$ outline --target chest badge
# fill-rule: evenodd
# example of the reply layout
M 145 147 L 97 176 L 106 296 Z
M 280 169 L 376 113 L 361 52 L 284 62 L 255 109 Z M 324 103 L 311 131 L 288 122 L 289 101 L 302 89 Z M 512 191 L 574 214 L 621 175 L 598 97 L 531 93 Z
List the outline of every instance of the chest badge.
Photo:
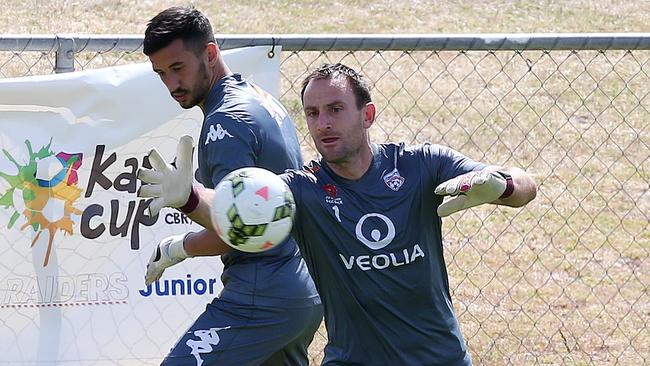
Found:
M 401 176 L 398 170 L 394 168 L 394 170 L 388 173 L 383 176 L 383 179 L 386 185 L 392 190 L 396 192 L 401 188 L 405 180 L 405 178 Z
M 325 199 L 328 204 L 342 204 L 342 200 L 339 196 L 338 198 L 338 193 L 337 186 L 332 184 L 326 184 L 322 186 L 322 188 L 326 194 L 326 195 Z

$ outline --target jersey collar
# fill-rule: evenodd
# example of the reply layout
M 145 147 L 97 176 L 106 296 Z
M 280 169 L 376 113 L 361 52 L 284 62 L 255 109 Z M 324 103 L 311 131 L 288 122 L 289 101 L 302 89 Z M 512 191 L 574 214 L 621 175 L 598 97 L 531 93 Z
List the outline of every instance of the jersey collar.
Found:
M 372 184 L 373 181 L 377 179 L 381 179 L 380 175 L 381 155 L 384 150 L 382 146 L 371 142 L 372 159 L 369 167 L 362 177 L 357 180 L 352 180 L 344 178 L 336 174 L 321 157 L 319 163 L 324 170 L 338 183 L 343 185 Z
M 235 83 L 241 82 L 242 78 L 241 74 L 233 74 L 227 75 L 220 79 L 214 84 L 209 93 L 204 104 L 204 111 L 207 115 L 207 111 L 211 111 L 223 102 L 224 92 L 225 86 Z

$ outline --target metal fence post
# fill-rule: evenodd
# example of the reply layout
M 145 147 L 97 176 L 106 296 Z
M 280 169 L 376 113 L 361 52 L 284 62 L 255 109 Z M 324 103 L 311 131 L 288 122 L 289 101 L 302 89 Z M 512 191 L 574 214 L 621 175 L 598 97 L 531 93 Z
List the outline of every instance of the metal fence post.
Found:
M 54 71 L 57 73 L 74 72 L 74 58 L 75 42 L 73 37 L 67 36 L 61 36 L 57 35 L 58 47 L 56 53 L 55 67 Z

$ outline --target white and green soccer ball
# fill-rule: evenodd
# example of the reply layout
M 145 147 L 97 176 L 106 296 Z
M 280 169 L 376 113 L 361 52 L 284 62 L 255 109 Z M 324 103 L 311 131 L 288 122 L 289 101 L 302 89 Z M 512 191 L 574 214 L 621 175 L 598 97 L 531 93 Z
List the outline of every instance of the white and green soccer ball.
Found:
M 271 249 L 286 239 L 291 231 L 295 207 L 293 196 L 287 184 L 275 174 L 265 169 L 254 167 L 246 167 L 234 171 L 227 175 L 215 188 L 215 194 L 211 212 L 211 220 L 216 231 L 222 240 L 235 249 L 246 252 L 261 252 Z

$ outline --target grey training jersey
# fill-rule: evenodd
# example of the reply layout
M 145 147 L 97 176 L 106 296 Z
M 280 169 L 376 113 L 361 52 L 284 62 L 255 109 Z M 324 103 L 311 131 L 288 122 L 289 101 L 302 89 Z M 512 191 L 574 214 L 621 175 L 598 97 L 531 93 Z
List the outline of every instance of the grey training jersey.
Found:
M 297 240 L 323 301 L 329 342 L 325 350 L 324 365 L 470 365 L 471 361 L 461 334 L 450 296 L 441 238 L 441 221 L 435 210 L 443 200 L 433 193 L 438 184 L 461 174 L 486 167 L 448 148 L 428 144 L 406 147 L 394 144 L 373 145 L 373 160 L 369 169 L 360 180 L 352 181 L 337 176 L 322 162 L 313 162 L 302 171 L 292 171 L 282 176 L 291 188 L 298 206 L 293 234 Z
M 289 168 L 301 168 L 302 160 L 294 126 L 285 108 L 273 97 L 254 85 L 247 82 L 238 74 L 223 77 L 212 89 L 204 105 L 205 118 L 198 143 L 198 180 L 207 188 L 214 188 L 226 174 L 241 167 L 258 166 L 279 174 Z M 246 253 L 234 250 L 221 256 L 224 266 L 222 277 L 224 289 L 220 295 L 221 299 L 243 304 L 267 306 L 302 307 L 320 303 L 316 290 L 294 240 L 290 238 L 282 244 L 264 253 Z

